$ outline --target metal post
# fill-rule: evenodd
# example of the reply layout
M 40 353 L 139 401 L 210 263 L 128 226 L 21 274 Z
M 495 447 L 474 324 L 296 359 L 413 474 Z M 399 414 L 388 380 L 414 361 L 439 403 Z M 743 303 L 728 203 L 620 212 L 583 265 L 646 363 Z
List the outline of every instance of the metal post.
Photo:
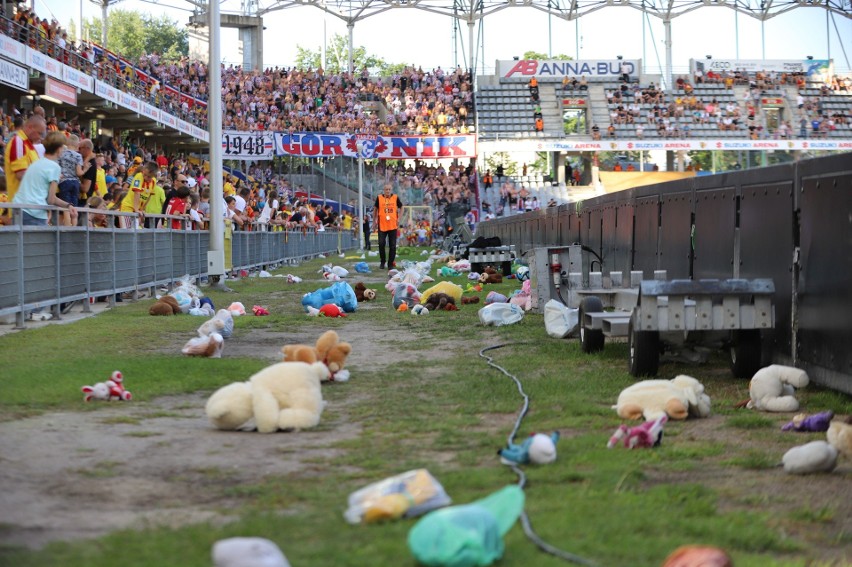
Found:
M 217 278 L 225 273 L 224 245 L 222 144 L 221 98 L 217 94 L 221 92 L 220 53 L 220 33 L 213 33 L 220 29 L 220 12 L 219 1 L 209 1 L 208 7 L 209 47 L 208 75 L 209 85 L 209 92 L 218 96 L 209 96 L 208 113 L 208 125 L 210 136 L 209 152 L 210 158 L 210 212 L 207 274 Z
M 102 45 L 106 50 L 107 46 L 107 30 L 108 26 L 107 21 L 107 16 L 108 0 L 102 0 L 102 22 L 101 39 Z
M 670 89 L 672 85 L 672 44 L 671 23 L 671 19 L 667 17 L 667 18 L 663 20 L 665 33 L 666 64 L 666 67 L 664 76 L 666 89 Z
M 348 47 L 348 53 L 349 71 L 354 80 L 355 69 L 354 71 L 354 49 L 353 45 L 354 27 L 354 21 L 347 22 L 349 46 Z

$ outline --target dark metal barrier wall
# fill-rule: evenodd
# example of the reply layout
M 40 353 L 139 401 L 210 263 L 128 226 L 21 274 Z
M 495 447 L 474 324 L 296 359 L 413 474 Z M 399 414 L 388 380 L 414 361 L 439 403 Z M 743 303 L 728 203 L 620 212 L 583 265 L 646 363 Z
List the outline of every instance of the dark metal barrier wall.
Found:
M 796 181 L 796 205 L 799 212 L 800 247 L 797 304 L 798 322 L 795 335 L 798 340 L 798 359 L 819 382 L 849 392 L 852 373 L 852 264 L 852 157 L 848 154 L 825 159 L 819 162 L 804 162 L 799 169 Z
M 852 153 L 776 166 L 696 178 L 636 188 L 558 207 L 556 228 L 551 226 L 552 209 L 480 223 L 476 236 L 497 236 L 522 254 L 536 246 L 566 246 L 573 243 L 585 244 L 602 257 L 604 272 L 642 270 L 646 279 L 657 269 L 665 269 L 669 278 L 772 278 L 775 285 L 776 330 L 770 338 L 773 361 L 805 367 L 815 382 L 852 394 L 852 275 Z

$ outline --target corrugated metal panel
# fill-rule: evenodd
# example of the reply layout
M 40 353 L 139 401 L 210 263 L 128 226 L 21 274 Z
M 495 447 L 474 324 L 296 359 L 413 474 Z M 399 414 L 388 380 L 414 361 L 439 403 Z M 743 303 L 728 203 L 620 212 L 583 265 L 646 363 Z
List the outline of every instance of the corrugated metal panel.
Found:
M 737 188 L 732 185 L 719 185 L 718 181 L 708 176 L 697 180 L 695 188 L 695 222 L 693 276 L 696 279 L 722 279 L 734 277 L 735 240 L 737 224 Z
M 681 192 L 680 183 L 676 190 L 672 189 L 662 194 L 661 201 L 659 257 L 659 269 L 666 269 L 668 279 L 690 278 L 692 214 L 694 210 L 693 194 L 690 187 Z
M 844 162 L 835 162 L 837 169 L 833 170 L 822 163 L 803 163 L 798 198 L 800 210 L 801 252 L 798 297 L 798 335 L 800 360 L 814 366 L 822 382 L 830 386 L 852 391 L 852 322 L 852 282 L 849 277 L 852 272 L 852 169 L 848 153 Z

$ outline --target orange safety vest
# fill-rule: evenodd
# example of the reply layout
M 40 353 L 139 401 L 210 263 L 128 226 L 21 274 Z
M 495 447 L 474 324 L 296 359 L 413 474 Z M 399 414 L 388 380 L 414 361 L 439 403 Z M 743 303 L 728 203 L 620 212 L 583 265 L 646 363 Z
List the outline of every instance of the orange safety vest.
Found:
M 379 195 L 378 198 L 379 207 L 376 213 L 378 216 L 378 226 L 380 231 L 384 232 L 394 230 L 398 228 L 398 223 L 399 201 L 397 196 L 393 195 L 386 197 L 383 195 Z

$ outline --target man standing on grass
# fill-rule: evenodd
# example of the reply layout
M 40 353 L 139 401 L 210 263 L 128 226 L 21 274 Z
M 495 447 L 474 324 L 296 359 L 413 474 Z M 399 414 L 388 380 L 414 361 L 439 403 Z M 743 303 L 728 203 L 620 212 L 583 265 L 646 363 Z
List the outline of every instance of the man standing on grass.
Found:
M 380 269 L 395 268 L 396 243 L 399 226 L 399 219 L 402 213 L 403 204 L 398 196 L 394 194 L 392 183 L 384 184 L 383 193 L 377 196 L 374 206 L 373 230 L 378 229 L 378 240 L 380 260 Z M 386 242 L 388 243 L 389 253 L 386 265 Z

